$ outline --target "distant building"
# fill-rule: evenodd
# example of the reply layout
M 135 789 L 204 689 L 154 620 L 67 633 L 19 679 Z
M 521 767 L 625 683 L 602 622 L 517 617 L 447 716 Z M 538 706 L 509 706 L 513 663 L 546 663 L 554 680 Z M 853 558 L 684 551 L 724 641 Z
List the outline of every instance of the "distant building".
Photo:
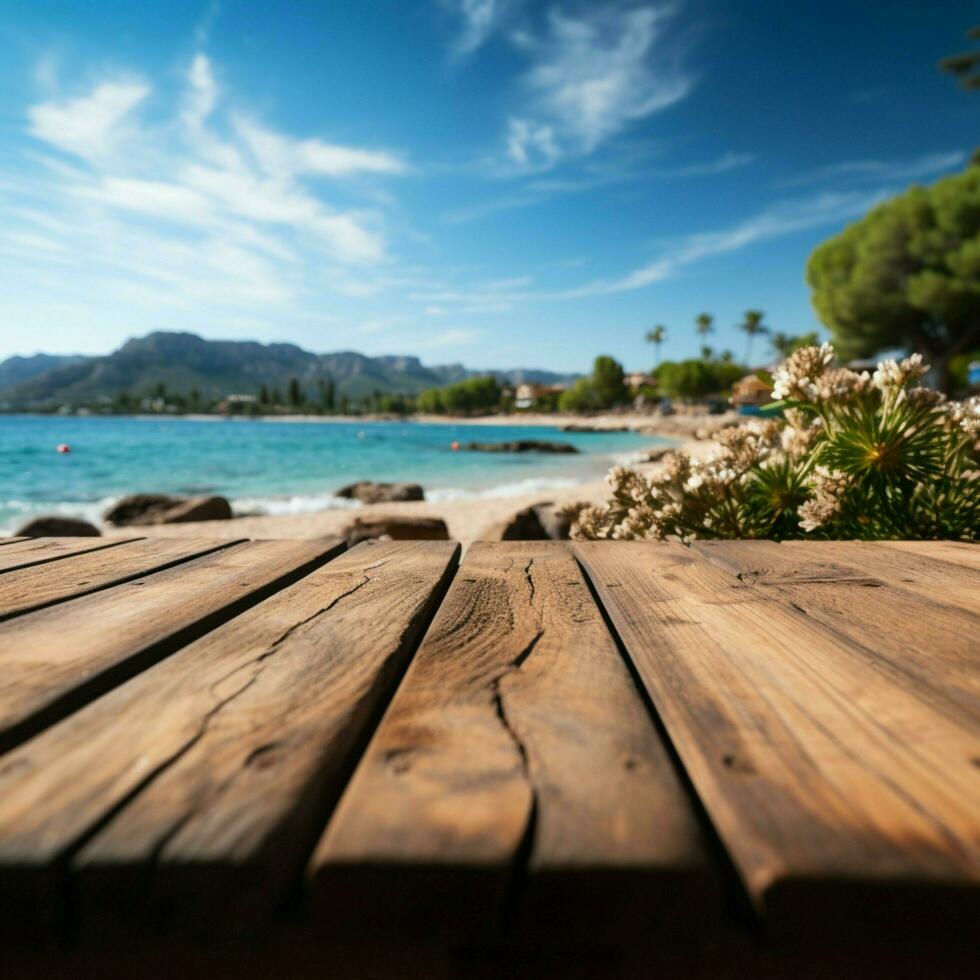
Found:
M 565 390 L 567 386 L 563 384 L 547 385 L 528 383 L 522 383 L 516 386 L 514 404 L 516 409 L 531 409 L 539 398 L 549 395 L 558 395 Z
M 753 373 L 743 378 L 732 386 L 731 404 L 742 414 L 755 414 L 760 407 L 771 402 L 773 390 L 771 386 Z
M 649 374 L 642 372 L 633 372 L 624 375 L 624 382 L 628 388 L 634 391 L 644 387 L 654 387 L 656 384 L 656 378 Z
M 232 413 L 245 411 L 250 406 L 259 404 L 256 396 L 248 394 L 230 394 L 222 401 L 217 405 L 217 411 L 224 413 Z

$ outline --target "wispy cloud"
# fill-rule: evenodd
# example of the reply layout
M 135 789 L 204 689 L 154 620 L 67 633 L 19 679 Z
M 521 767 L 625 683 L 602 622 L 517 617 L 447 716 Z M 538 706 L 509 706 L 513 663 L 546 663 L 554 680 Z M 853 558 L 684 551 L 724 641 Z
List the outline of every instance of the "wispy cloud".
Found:
M 879 190 L 869 193 L 848 192 L 842 193 L 825 193 L 814 197 L 777 202 L 751 217 L 729 228 L 686 236 L 659 258 L 612 281 L 593 283 L 583 289 L 588 293 L 611 293 L 637 289 L 674 276 L 687 266 L 708 258 L 736 251 L 758 243 L 859 216 L 888 196 L 888 190 Z
M 458 30 L 452 42 L 451 53 L 457 58 L 472 54 L 506 23 L 510 15 L 523 4 L 523 0 L 440 0 L 443 7 L 450 11 L 457 22 Z
M 123 125 L 126 118 L 150 93 L 149 88 L 142 80 L 106 80 L 86 95 L 62 101 L 49 101 L 32 107 L 28 112 L 31 134 L 62 151 L 90 160 L 102 157 L 113 150 L 118 142 L 125 134 Z
M 966 158 L 966 152 L 958 151 L 935 152 L 904 160 L 876 160 L 870 159 L 846 161 L 818 168 L 782 181 L 781 186 L 799 186 L 812 183 L 829 182 L 844 183 L 873 182 L 877 183 L 907 180 L 929 176 L 961 166 Z
M 238 311 L 256 303 L 299 314 L 309 297 L 332 291 L 347 296 L 360 280 L 345 270 L 383 263 L 387 253 L 384 216 L 373 194 L 361 208 L 347 203 L 364 182 L 407 172 L 406 160 L 388 150 L 342 145 L 280 132 L 227 105 L 228 99 L 206 54 L 197 53 L 187 67 L 183 86 L 168 119 L 163 98 L 147 79 L 133 75 L 106 77 L 81 94 L 54 95 L 28 108 L 26 132 L 45 149 L 34 151 L 40 166 L 0 177 L 0 253 L 17 258 L 25 275 L 45 278 L 47 268 L 57 264 L 66 274 L 45 293 L 52 299 L 82 282 L 117 302 L 124 298 L 158 310 Z M 153 117 L 142 110 L 153 103 Z
M 665 31 L 676 11 L 672 4 L 609 3 L 572 9 L 555 6 L 548 11 L 543 28 L 537 32 L 526 30 L 511 36 L 532 63 L 521 81 L 531 111 L 513 115 L 508 121 L 507 150 L 511 162 L 520 168 L 552 166 L 563 154 L 588 154 L 632 123 L 679 102 L 690 93 L 694 80 L 679 64 L 678 55 L 663 44 Z
M 482 302 L 522 303 L 532 301 L 560 301 L 632 291 L 675 277 L 688 267 L 704 260 L 737 251 L 759 243 L 858 217 L 890 195 L 893 188 L 879 188 L 872 191 L 828 192 L 809 197 L 778 201 L 750 217 L 727 228 L 686 235 L 667 245 L 659 256 L 647 263 L 617 277 L 593 280 L 578 286 L 555 290 L 541 290 L 521 288 L 530 284 L 517 279 L 488 283 L 470 290 L 441 290 L 414 294 L 413 299 L 448 304 Z

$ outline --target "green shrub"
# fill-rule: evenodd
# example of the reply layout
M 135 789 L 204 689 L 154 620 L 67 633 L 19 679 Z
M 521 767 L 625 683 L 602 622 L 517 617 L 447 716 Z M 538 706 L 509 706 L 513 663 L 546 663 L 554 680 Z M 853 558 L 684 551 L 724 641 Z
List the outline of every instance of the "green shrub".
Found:
M 718 433 L 719 451 L 707 460 L 694 460 L 681 452 L 669 458 L 662 470 L 649 478 L 619 466 L 609 474 L 612 496 L 606 506 L 580 512 L 573 533 L 583 538 L 734 538 L 977 539 L 980 528 L 980 474 L 977 453 L 980 436 L 980 396 L 963 403 L 947 402 L 942 394 L 913 384 L 925 371 L 918 354 L 900 363 L 883 361 L 873 376 L 835 367 L 833 349 L 828 344 L 796 350 L 775 375 L 774 396 L 781 399 L 782 417 L 758 419 Z

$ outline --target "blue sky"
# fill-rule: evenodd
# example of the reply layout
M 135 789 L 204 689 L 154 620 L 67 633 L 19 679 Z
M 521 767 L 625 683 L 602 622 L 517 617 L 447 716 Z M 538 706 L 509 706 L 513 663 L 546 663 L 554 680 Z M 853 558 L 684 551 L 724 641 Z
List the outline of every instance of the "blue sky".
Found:
M 695 353 L 694 316 L 704 309 L 717 316 L 714 345 L 743 353 L 744 340 L 734 327 L 745 308 L 763 308 L 773 328 L 793 333 L 817 326 L 804 280 L 805 260 L 814 246 L 888 194 L 961 168 L 978 139 L 980 96 L 961 91 L 935 69 L 937 58 L 965 47 L 964 32 L 977 18 L 975 3 L 652 0 L 339 0 L 304 3 L 0 0 L 0 353 L 103 352 L 152 329 L 192 330 L 207 337 L 291 341 L 313 349 L 418 354 L 426 361 L 582 370 L 601 351 L 636 369 L 654 359 L 642 335 L 655 322 L 668 326 L 665 358 Z

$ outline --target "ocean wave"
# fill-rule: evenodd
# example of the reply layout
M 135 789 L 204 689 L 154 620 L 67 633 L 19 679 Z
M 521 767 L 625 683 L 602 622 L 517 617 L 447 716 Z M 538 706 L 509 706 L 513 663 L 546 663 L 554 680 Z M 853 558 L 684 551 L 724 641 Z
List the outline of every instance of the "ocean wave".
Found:
M 332 509 L 356 509 L 363 506 L 362 502 L 326 494 L 318 494 L 308 495 L 296 494 L 287 496 L 250 497 L 236 498 L 231 501 L 233 510 L 236 515 L 245 516 L 251 515 L 276 516 L 303 514 Z
M 571 488 L 583 482 L 580 478 L 528 478 L 523 480 L 480 489 L 448 487 L 444 488 L 435 488 L 426 491 L 426 500 L 436 502 L 469 499 L 480 499 L 521 496 L 528 493 Z
M 57 501 L 51 502 L 29 501 L 16 499 L 0 501 L 0 536 L 13 534 L 15 530 L 34 517 L 42 515 L 53 515 L 76 518 L 88 521 L 98 527 L 101 523 L 102 514 L 119 498 L 108 497 L 93 501 Z

